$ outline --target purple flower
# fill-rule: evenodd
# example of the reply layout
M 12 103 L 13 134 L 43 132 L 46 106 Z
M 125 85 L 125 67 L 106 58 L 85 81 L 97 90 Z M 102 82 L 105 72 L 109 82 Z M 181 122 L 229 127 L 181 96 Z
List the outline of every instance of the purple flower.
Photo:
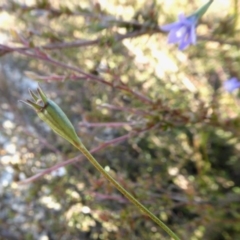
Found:
M 234 78 L 231 78 L 224 82 L 224 86 L 225 90 L 231 93 L 235 90 L 235 89 L 240 88 L 240 82 L 236 77 L 232 77 Z
M 169 32 L 168 39 L 168 43 L 179 43 L 179 48 L 180 50 L 184 50 L 186 48 L 191 44 L 196 44 L 196 27 L 198 19 L 197 15 L 192 15 L 188 17 L 185 17 L 184 14 L 180 14 L 179 17 L 179 21 L 159 27 L 164 31 L 168 31 Z

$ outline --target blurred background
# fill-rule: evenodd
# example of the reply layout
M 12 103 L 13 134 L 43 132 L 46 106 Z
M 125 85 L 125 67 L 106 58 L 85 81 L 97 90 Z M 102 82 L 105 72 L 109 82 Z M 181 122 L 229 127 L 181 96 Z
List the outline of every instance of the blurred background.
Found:
M 109 173 L 183 239 L 196 240 L 240 240 L 240 123 L 239 94 L 237 89 L 232 95 L 223 90 L 223 82 L 231 77 L 240 78 L 240 25 L 239 18 L 240 4 L 238 0 L 219 0 L 214 2 L 201 20 L 197 29 L 198 41 L 196 46 L 191 46 L 183 52 L 175 45 L 167 45 L 167 34 L 160 31 L 159 26 L 176 21 L 179 13 L 190 14 L 207 2 L 206 0 L 172 1 L 157 0 L 153 1 L 134 0 L 90 1 L 32 0 L 0 1 L 0 190 L 0 239 L 33 240 L 117 239 L 146 240 L 170 239 L 168 235 L 130 203 L 94 169 L 92 165 L 72 146 L 54 133 L 40 120 L 32 109 L 19 101 L 29 99 L 28 89 L 35 91 L 39 84 L 49 97 L 58 103 L 71 120 L 83 142 L 89 150 L 96 149 L 94 156 Z M 70 159 L 76 159 L 74 163 L 59 167 Z

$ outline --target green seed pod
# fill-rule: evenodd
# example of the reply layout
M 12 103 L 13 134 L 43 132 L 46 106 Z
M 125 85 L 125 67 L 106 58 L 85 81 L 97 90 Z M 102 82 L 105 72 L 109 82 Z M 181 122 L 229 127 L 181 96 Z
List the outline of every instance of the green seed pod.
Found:
M 66 115 L 57 104 L 53 101 L 47 98 L 43 91 L 42 91 L 40 87 L 37 89 L 39 96 L 38 96 L 30 90 L 30 95 L 31 95 L 34 101 L 29 100 L 25 101 L 21 101 L 29 105 L 34 108 L 34 109 L 37 113 L 40 119 L 41 119 L 46 123 L 47 123 L 49 127 L 59 135 L 74 145 L 77 146 L 81 143 L 72 124 Z

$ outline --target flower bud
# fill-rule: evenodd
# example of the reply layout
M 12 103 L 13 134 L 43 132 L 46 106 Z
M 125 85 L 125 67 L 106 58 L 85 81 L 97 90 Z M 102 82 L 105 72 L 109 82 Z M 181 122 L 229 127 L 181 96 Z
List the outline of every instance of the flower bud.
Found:
M 195 15 L 197 19 L 200 19 L 206 12 L 210 6 L 212 4 L 213 0 L 211 0 L 209 1 L 200 8 L 194 13 L 190 16 L 192 16 Z
M 71 143 L 75 146 L 78 146 L 81 142 L 77 135 L 75 130 L 72 124 L 66 115 L 58 105 L 53 101 L 47 98 L 43 91 L 42 91 L 40 87 L 37 89 L 39 96 L 34 93 L 30 90 L 30 95 L 32 96 L 33 100 L 31 100 L 21 101 L 29 105 L 34 108 L 34 109 L 37 113 L 40 119 L 41 119 L 46 123 L 50 126 L 49 127 L 59 135 Z

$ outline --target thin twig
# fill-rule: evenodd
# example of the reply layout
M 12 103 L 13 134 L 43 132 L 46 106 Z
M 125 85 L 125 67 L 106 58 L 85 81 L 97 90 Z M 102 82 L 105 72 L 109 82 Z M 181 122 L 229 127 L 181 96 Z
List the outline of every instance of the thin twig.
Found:
M 82 160 L 84 156 L 83 155 L 79 155 L 73 158 L 57 164 L 47 169 L 46 169 L 39 173 L 29 178 L 25 179 L 22 181 L 18 182 L 18 184 L 27 184 L 29 183 L 37 180 L 43 176 L 57 170 L 58 169 L 65 166 L 78 162 Z M 97 147 L 91 150 L 90 153 L 95 153 L 109 146 L 109 145 L 113 145 L 121 142 L 131 137 L 148 131 L 156 127 L 156 125 L 146 128 L 139 131 L 133 131 L 127 134 L 117 138 L 111 140 L 101 144 Z
M 105 104 L 98 105 L 98 108 L 106 108 L 112 110 L 117 110 L 126 112 L 130 112 L 137 115 L 149 116 L 154 115 L 154 114 L 148 111 L 140 109 L 125 107 L 113 105 L 104 103 Z
M 117 128 L 125 126 L 129 126 L 138 125 L 142 124 L 142 122 L 110 122 L 98 123 L 94 123 L 90 122 L 92 123 L 85 121 L 83 121 L 79 123 L 79 126 L 82 127 L 102 127 Z
M 32 58 L 43 60 L 43 61 L 48 62 L 59 67 L 59 66 L 79 73 L 81 74 L 81 79 L 83 76 L 88 80 L 90 80 L 102 83 L 111 87 L 115 88 L 120 89 L 133 95 L 143 102 L 149 104 L 155 104 L 152 100 L 138 92 L 132 89 L 125 85 L 116 85 L 112 83 L 107 81 L 100 77 L 89 73 L 87 73 L 80 69 L 80 68 L 68 65 L 62 62 L 60 62 L 50 57 L 46 54 L 40 51 L 35 49 L 35 54 L 34 54 L 30 51 L 19 50 L 18 48 L 12 48 L 8 46 L 0 44 L 0 50 L 2 49 L 8 51 L 15 51 L 21 54 L 28 56 Z

